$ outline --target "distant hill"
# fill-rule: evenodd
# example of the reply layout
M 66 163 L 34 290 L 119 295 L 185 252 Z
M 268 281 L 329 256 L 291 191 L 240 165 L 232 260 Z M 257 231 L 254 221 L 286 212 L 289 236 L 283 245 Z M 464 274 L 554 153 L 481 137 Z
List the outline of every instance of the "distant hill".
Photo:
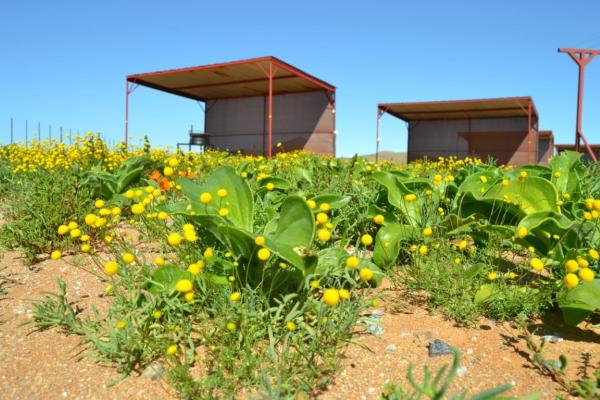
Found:
M 406 164 L 406 152 L 381 151 L 379 153 L 379 161 L 390 161 L 399 164 Z M 367 154 L 362 156 L 369 160 L 375 160 L 375 154 Z

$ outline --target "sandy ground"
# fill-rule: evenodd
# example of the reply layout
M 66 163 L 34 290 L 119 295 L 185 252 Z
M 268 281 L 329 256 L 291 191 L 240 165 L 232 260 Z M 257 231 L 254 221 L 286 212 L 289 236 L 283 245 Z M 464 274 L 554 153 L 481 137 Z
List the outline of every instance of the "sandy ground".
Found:
M 62 261 L 44 260 L 31 269 L 23 266 L 18 254 L 6 253 L 0 265 L 0 277 L 8 294 L 0 297 L 0 399 L 176 399 L 176 395 L 166 383 L 135 374 L 114 385 L 119 375 L 112 367 L 95 364 L 81 353 L 83 349 L 77 336 L 68 336 L 56 329 L 40 332 L 34 331 L 32 325 L 26 323 L 31 320 L 32 300 L 41 298 L 44 292 L 56 290 L 55 278 L 60 277 L 68 283 L 68 297 L 86 312 L 92 303 L 101 308 L 106 306 L 101 295 L 105 285 L 95 277 Z M 358 337 L 363 346 L 351 345 L 347 349 L 341 372 L 335 376 L 327 390 L 318 397 L 324 399 L 377 399 L 386 381 L 406 382 L 405 377 L 409 363 L 415 364 L 415 376 L 421 376 L 422 367 L 427 364 L 435 370 L 451 360 L 451 356 L 428 357 L 428 342 L 433 339 L 439 339 L 459 349 L 463 356 L 461 376 L 456 379 L 452 391 L 467 389 L 472 392 L 510 382 L 515 384 L 512 395 L 540 392 L 549 398 L 562 391 L 558 385 L 532 368 L 524 341 L 519 338 L 520 331 L 509 324 L 483 320 L 474 328 L 459 327 L 437 315 L 429 315 L 422 305 L 405 305 L 397 312 L 391 303 L 402 294 L 388 290 L 388 298 L 381 307 L 380 327 L 384 329 L 380 335 L 365 334 Z M 587 326 L 568 328 L 562 325 L 559 318 L 552 316 L 545 321 L 533 324 L 530 328 L 537 336 L 551 334 L 558 336 L 563 341 L 546 344 L 547 356 L 557 358 L 559 354 L 565 354 L 570 359 L 569 374 L 575 377 L 581 368 L 583 354 L 588 353 L 592 366 L 600 363 L 600 331 Z

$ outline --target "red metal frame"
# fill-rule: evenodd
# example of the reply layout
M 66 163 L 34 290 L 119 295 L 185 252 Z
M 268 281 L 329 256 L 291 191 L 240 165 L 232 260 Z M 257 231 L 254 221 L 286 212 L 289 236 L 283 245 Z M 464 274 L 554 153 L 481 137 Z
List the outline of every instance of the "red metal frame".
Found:
M 209 84 L 190 87 L 170 88 L 148 82 L 143 79 L 145 77 L 176 73 L 193 71 L 206 70 L 244 64 L 254 64 L 264 73 L 268 81 L 268 108 L 267 113 L 268 125 L 267 129 L 268 141 L 267 150 L 262 152 L 268 157 L 272 157 L 273 115 L 273 81 L 279 79 L 289 79 L 294 77 L 298 77 L 313 83 L 321 88 L 316 90 L 325 90 L 332 106 L 332 113 L 335 113 L 335 86 L 319 79 L 273 56 L 255 58 L 237 61 L 176 69 L 130 75 L 126 77 L 125 133 L 125 142 L 127 145 L 128 139 L 128 121 L 129 95 L 139 85 L 143 85 L 152 88 L 199 101 L 205 101 L 207 100 L 183 93 L 177 90 L 196 87 L 213 86 L 248 83 L 261 81 L 263 79 L 257 79 L 233 82 L 225 82 L 218 84 Z M 292 76 L 275 77 L 279 70 L 284 70 L 292 74 Z M 335 114 L 334 116 L 334 133 L 333 131 L 334 155 L 335 153 Z M 268 71 L 260 64 L 268 61 Z M 297 92 L 315 91 L 312 89 Z
M 128 143 L 128 124 L 129 104 L 129 96 L 139 85 L 134 82 L 130 83 L 127 79 L 126 81 L 126 85 L 125 114 L 125 146 L 127 149 Z
M 579 73 L 578 76 L 578 89 L 577 112 L 576 126 L 575 145 L 575 151 L 580 152 L 580 139 L 582 139 L 587 151 L 594 162 L 597 160 L 583 133 L 582 128 L 583 97 L 585 73 L 585 68 L 592 60 L 596 55 L 600 54 L 600 50 L 563 48 L 557 49 L 561 53 L 567 53 L 575 62 L 578 66 Z

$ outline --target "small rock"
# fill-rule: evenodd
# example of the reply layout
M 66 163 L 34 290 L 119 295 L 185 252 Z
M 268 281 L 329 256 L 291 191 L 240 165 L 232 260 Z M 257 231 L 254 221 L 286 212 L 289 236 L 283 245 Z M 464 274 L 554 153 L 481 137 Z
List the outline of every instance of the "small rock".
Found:
M 385 331 L 385 329 L 377 324 L 367 323 L 366 326 L 366 330 L 370 333 L 374 335 L 380 335 L 384 333 Z
M 551 343 L 555 343 L 562 342 L 563 340 L 563 338 L 559 337 L 560 336 L 549 334 L 551 335 L 545 335 L 541 337 L 541 339 L 547 342 Z
M 467 348 L 466 353 L 468 355 L 472 355 L 473 353 L 473 349 L 471 348 Z
M 376 392 L 376 388 L 373 387 L 369 387 L 367 390 L 368 393 L 371 394 L 375 393 Z
M 397 350 L 397 346 L 395 344 L 391 343 L 385 347 L 385 351 L 388 353 L 392 353 L 396 351 Z
M 164 372 L 164 367 L 162 364 L 158 363 L 152 363 L 145 368 L 142 373 L 141 376 L 155 381 L 159 380 L 162 376 Z
M 13 310 L 14 314 L 21 315 L 19 314 L 23 314 L 29 311 L 28 310 L 25 306 L 16 306 L 18 307 L 14 307 Z
M 384 311 L 380 309 L 374 309 L 371 313 L 370 315 L 373 316 L 380 316 L 384 315 Z
M 458 377 L 463 377 L 467 372 L 467 368 L 463 366 L 462 366 L 457 369 L 456 373 Z
M 436 339 L 429 341 L 429 356 L 431 357 L 454 354 L 452 349 L 451 346 L 444 342 L 440 340 Z

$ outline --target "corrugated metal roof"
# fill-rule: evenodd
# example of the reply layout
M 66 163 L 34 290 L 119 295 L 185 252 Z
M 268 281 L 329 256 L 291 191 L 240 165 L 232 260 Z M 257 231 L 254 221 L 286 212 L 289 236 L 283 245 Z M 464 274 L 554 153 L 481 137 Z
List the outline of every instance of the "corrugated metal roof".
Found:
M 127 76 L 127 81 L 196 100 L 209 100 L 240 97 L 263 96 L 268 94 L 268 77 L 270 64 L 273 68 L 273 95 L 321 90 L 335 92 L 334 86 L 272 56 L 216 64 L 138 74 Z
M 531 97 L 512 97 L 508 98 L 442 101 L 426 102 L 390 103 L 378 104 L 378 108 L 407 122 L 425 120 L 446 120 L 492 118 L 521 117 L 527 117 L 529 104 L 531 103 L 532 109 L 532 116 L 538 116 L 537 111 Z

